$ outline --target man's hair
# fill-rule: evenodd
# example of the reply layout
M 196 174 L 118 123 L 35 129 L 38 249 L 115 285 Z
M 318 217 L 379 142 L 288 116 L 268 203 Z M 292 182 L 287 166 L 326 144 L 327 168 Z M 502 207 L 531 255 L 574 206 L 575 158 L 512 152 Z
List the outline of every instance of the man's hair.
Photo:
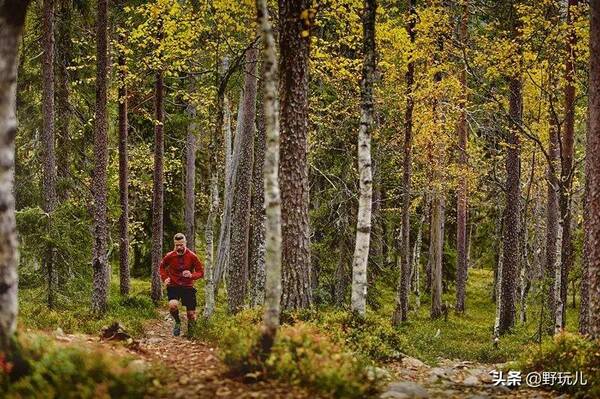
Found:
M 180 240 L 186 241 L 186 239 L 185 235 L 181 233 L 176 233 L 174 237 L 174 241 L 182 241 Z

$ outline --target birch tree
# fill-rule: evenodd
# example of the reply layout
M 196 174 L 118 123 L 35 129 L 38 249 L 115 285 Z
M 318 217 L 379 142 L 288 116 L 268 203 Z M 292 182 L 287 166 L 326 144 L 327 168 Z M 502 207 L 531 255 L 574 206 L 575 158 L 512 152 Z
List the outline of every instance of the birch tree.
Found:
M 364 55 L 361 85 L 361 114 L 358 138 L 358 166 L 360 177 L 360 191 L 356 239 L 353 263 L 351 307 L 352 311 L 364 317 L 366 309 L 367 277 L 367 268 L 369 251 L 371 226 L 372 190 L 371 152 L 371 127 L 373 119 L 373 87 L 376 64 L 375 53 L 375 20 L 377 4 L 376 0 L 365 0 L 363 15 L 363 51 Z
M 281 216 L 281 204 L 278 175 L 279 165 L 279 108 L 277 86 L 277 70 L 276 47 L 268 12 L 266 0 L 256 0 L 257 18 L 260 29 L 264 47 L 263 54 L 263 70 L 264 88 L 263 99 L 266 139 L 266 148 L 264 170 L 265 205 L 266 213 L 265 238 L 266 249 L 265 254 L 266 283 L 265 288 L 265 307 L 260 345 L 263 353 L 269 353 L 273 343 L 279 323 L 281 293 L 282 289 L 281 280 L 281 263 L 282 241 Z
M 9 349 L 11 338 L 16 328 L 16 322 L 18 307 L 18 278 L 17 274 L 18 252 L 12 177 L 15 157 L 14 139 L 17 132 L 16 105 L 16 95 L 18 59 L 18 54 L 26 12 L 29 0 L 2 0 L 0 4 L 0 67 L 0 284 L 3 288 L 0 294 L 0 352 L 5 352 Z

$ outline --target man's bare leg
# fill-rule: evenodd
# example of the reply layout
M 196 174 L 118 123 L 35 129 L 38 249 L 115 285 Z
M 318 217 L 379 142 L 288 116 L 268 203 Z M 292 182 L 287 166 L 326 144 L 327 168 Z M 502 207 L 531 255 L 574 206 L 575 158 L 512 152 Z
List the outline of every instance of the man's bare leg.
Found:
M 170 300 L 169 303 L 169 311 L 175 322 L 175 325 L 173 331 L 173 335 L 175 336 L 179 336 L 181 331 L 181 321 L 179 315 L 179 309 L 178 311 L 179 302 L 176 300 Z
M 188 322 L 188 338 L 192 335 L 196 320 L 196 311 L 194 310 L 187 310 L 186 313 L 187 318 Z

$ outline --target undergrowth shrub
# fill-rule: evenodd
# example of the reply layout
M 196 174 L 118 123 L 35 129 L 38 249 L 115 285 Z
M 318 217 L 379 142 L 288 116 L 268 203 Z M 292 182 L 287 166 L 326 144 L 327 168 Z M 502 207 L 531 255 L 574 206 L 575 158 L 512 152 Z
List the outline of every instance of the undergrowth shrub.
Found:
M 589 340 L 579 334 L 563 333 L 546 340 L 540 345 L 531 345 L 516 362 L 509 364 L 509 368 L 521 370 L 524 376 L 529 372 L 571 372 L 574 376 L 575 372 L 581 372 L 587 381 L 587 385 L 565 385 L 556 384 L 552 386 L 542 385 L 559 391 L 571 393 L 583 398 L 600 398 L 600 340 Z
M 260 323 L 263 312 L 259 309 L 248 309 L 233 317 L 218 312 L 210 321 L 199 322 L 196 334 L 204 339 L 209 339 L 218 343 L 221 357 L 232 373 L 253 378 L 274 378 L 293 384 L 304 386 L 329 396 L 343 398 L 357 398 L 368 397 L 380 391 L 383 376 L 373 372 L 373 363 L 370 358 L 353 349 L 349 342 L 360 339 L 358 334 L 349 341 L 342 339 L 342 331 L 311 322 L 302 321 L 294 316 L 286 315 L 286 320 L 292 324 L 283 324 L 277 334 L 270 356 L 262 360 L 255 352 L 260 333 Z
M 41 398 L 45 399 L 62 398 L 141 398 L 145 395 L 149 380 L 148 374 L 131 366 L 132 359 L 110 357 L 101 352 L 78 348 L 57 346 L 51 339 L 43 336 L 30 335 L 26 336 L 21 335 L 16 342 L 13 355 L 2 360 L 0 370 L 0 396 L 8 398 Z

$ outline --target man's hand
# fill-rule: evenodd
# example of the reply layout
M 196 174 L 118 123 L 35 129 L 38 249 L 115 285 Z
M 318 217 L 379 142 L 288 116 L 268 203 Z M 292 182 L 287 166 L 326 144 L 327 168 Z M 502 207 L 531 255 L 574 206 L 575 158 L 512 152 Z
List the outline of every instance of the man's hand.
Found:
M 182 276 L 187 278 L 191 278 L 192 277 L 192 273 L 188 270 L 184 270 L 182 273 Z
M 170 283 L 170 278 L 166 278 L 164 281 L 165 285 L 169 285 Z

